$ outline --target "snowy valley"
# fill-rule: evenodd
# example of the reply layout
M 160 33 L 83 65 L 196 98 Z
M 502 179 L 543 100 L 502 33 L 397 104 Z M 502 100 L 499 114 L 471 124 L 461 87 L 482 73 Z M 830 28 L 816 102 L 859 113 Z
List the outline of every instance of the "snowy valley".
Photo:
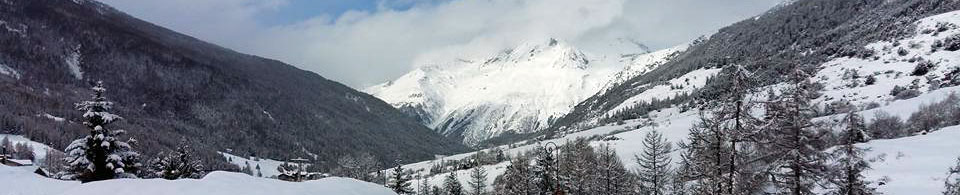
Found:
M 662 46 L 653 51 L 635 39 L 617 38 L 601 49 L 558 38 L 525 39 L 497 51 L 441 57 L 433 63 L 415 64 L 396 79 L 359 90 L 282 62 L 241 53 L 140 20 L 96 0 L 0 0 L 0 44 L 0 74 L 0 195 L 218 194 L 455 195 L 529 195 L 533 194 L 612 195 L 712 194 L 717 195 L 812 194 L 931 194 L 960 195 L 960 0 L 895 0 L 881 1 L 785 0 L 765 12 L 675 46 Z M 438 11 L 437 7 L 417 4 L 403 10 L 391 10 L 383 1 L 371 13 L 347 11 L 333 26 L 355 24 L 383 10 L 392 17 L 404 17 L 410 11 Z M 595 34 L 595 28 L 578 33 L 605 39 L 623 34 Z M 435 6 L 459 6 L 467 0 L 457 0 Z M 584 17 L 595 10 L 578 9 Z

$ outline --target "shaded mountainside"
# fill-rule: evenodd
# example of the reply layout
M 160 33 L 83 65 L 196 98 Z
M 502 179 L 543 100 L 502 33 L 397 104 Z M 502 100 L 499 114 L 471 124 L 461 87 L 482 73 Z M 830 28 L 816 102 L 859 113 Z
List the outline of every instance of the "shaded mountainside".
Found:
M 75 0 L 0 0 L 0 92 L 0 131 L 27 135 L 32 139 L 60 148 L 86 132 L 79 123 L 80 112 L 73 109 L 73 103 L 89 98 L 91 81 L 103 80 L 108 89 L 107 96 L 117 104 L 113 112 L 127 118 L 117 128 L 124 128 L 139 142 L 135 149 L 149 155 L 174 145 L 184 136 L 210 159 L 216 155 L 214 151 L 231 150 L 235 154 L 253 154 L 278 159 L 301 157 L 313 157 L 321 163 L 332 163 L 336 157 L 353 152 L 369 152 L 386 160 L 403 159 L 428 159 L 434 155 L 465 151 L 465 146 L 435 133 L 378 99 L 317 75 L 274 60 L 239 53 L 186 36 L 132 17 L 95 1 Z
M 707 39 L 698 40 L 686 50 L 668 62 L 651 71 L 604 90 L 580 103 L 569 113 L 552 124 L 549 132 L 576 130 L 606 122 L 634 118 L 633 114 L 642 113 L 649 109 L 657 109 L 672 104 L 691 103 L 697 97 L 715 97 L 715 93 L 723 93 L 725 82 L 706 82 L 707 85 L 684 96 L 658 97 L 663 102 L 648 106 L 620 105 L 655 85 L 661 85 L 698 69 L 709 69 L 734 64 L 741 64 L 757 73 L 757 79 L 767 84 L 780 83 L 782 73 L 795 67 L 818 65 L 834 57 L 861 57 L 873 55 L 872 51 L 863 48 L 866 44 L 882 40 L 890 40 L 910 35 L 914 32 L 914 22 L 924 17 L 960 9 L 960 1 L 948 0 L 895 0 L 889 1 L 855 0 L 838 1 L 832 0 L 799 0 L 776 8 L 762 15 L 742 21 L 721 29 Z M 614 108 L 635 107 L 642 110 L 624 110 L 611 114 Z

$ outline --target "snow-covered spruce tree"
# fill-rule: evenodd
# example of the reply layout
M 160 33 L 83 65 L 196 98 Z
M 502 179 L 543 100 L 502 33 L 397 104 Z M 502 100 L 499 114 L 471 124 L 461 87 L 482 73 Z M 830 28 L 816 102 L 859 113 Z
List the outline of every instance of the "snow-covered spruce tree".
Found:
M 86 119 L 83 123 L 90 131 L 88 136 L 73 141 L 65 150 L 68 156 L 66 160 L 69 167 L 59 174 L 61 179 L 78 180 L 85 182 L 104 180 L 118 178 L 132 178 L 140 165 L 138 161 L 139 154 L 132 150 L 129 142 L 136 142 L 132 139 L 125 141 L 118 139 L 126 131 L 120 130 L 109 130 L 106 126 L 122 119 L 120 116 L 107 112 L 112 108 L 113 102 L 108 101 L 104 94 L 106 90 L 102 81 L 98 81 L 92 89 L 94 92 L 92 100 L 75 104 L 77 109 L 84 112 L 82 116 Z
M 669 179 L 671 158 L 669 154 L 672 150 L 672 145 L 664 138 L 662 134 L 655 130 L 652 130 L 646 134 L 642 144 L 644 147 L 639 155 L 635 155 L 636 161 L 640 167 L 639 174 L 641 182 L 640 183 L 646 194 L 655 195 L 661 195 L 665 194 Z
M 944 195 L 960 195 L 960 157 L 958 157 L 955 165 L 949 169 L 948 174 L 944 181 L 945 188 Z
M 813 194 L 812 190 L 817 182 L 823 181 L 827 168 L 824 161 L 829 157 L 823 150 L 824 144 L 821 139 L 822 133 L 816 129 L 816 125 L 812 121 L 815 112 L 809 101 L 816 97 L 813 85 L 808 79 L 809 75 L 799 68 L 789 75 L 789 83 L 782 89 L 781 94 L 772 99 L 776 101 L 767 102 L 766 125 L 768 134 L 765 143 L 770 143 L 770 149 L 766 156 L 777 157 L 770 163 L 774 168 L 772 181 L 774 186 L 778 189 L 780 194 L 806 195 Z
M 535 162 L 532 168 L 533 179 L 537 185 L 537 189 L 541 192 L 545 193 L 549 192 L 551 193 L 557 191 L 558 187 L 557 176 L 557 162 L 553 153 L 553 151 L 549 151 L 546 147 L 539 146 L 535 149 L 536 157 Z
M 411 179 L 409 173 L 404 170 L 402 166 L 398 165 L 392 170 L 391 179 L 387 182 L 387 187 L 391 189 L 395 192 L 402 195 L 405 194 L 412 194 L 413 192 L 410 181 Z
M 510 165 L 507 166 L 503 174 L 497 177 L 494 182 L 494 193 L 500 195 L 523 195 L 536 194 L 537 185 L 532 178 L 533 174 L 529 164 L 531 162 L 525 157 L 517 157 L 516 159 L 512 160 Z
M 865 142 L 868 140 L 865 123 L 862 117 L 855 112 L 855 110 L 851 110 L 847 115 L 843 121 L 846 126 L 840 137 L 840 145 L 836 147 L 832 154 L 835 160 L 835 164 L 831 167 L 833 168 L 831 182 L 836 186 L 829 194 L 842 195 L 862 195 L 875 194 L 875 190 L 868 186 L 869 182 L 864 180 L 862 173 L 866 170 L 870 169 L 869 163 L 863 159 L 863 154 L 867 149 L 860 148 L 853 144 Z
M 464 195 L 463 187 L 459 181 L 457 177 L 455 170 L 454 172 L 450 172 L 447 177 L 445 177 L 443 186 L 444 190 L 443 189 L 445 195 Z
M 204 175 L 202 164 L 199 159 L 193 156 L 192 151 L 187 144 L 186 140 L 182 140 L 175 150 L 164 153 L 160 153 L 157 158 L 152 161 L 152 165 L 153 171 L 156 177 L 171 180 L 186 178 L 200 179 Z
M 597 157 L 597 166 L 598 170 L 596 178 L 597 182 L 597 187 L 592 194 L 622 195 L 633 194 L 634 178 L 626 169 L 617 154 L 616 151 L 607 144 L 605 144 L 596 149 Z
M 472 191 L 469 193 L 472 195 L 481 195 L 486 194 L 487 180 L 487 173 L 485 168 L 478 163 L 474 168 L 471 169 L 470 174 L 470 179 L 467 184 L 470 186 Z

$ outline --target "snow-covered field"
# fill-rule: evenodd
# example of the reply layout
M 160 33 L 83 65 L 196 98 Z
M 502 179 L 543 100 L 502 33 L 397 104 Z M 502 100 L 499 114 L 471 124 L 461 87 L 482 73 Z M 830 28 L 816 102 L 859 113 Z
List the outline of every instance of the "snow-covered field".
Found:
M 940 194 L 943 190 L 944 179 L 949 168 L 954 165 L 960 153 L 960 130 L 960 126 L 951 126 L 928 134 L 887 140 L 874 140 L 857 146 L 871 148 L 864 156 L 876 162 L 871 162 L 872 169 L 865 173 L 867 179 L 877 181 L 885 177 L 889 178 L 885 185 L 879 186 L 874 182 L 873 186 L 885 194 Z
M 260 194 L 285 195 L 319 194 L 338 195 L 390 195 L 395 194 L 390 190 L 379 185 L 348 178 L 331 177 L 313 181 L 301 182 L 289 182 L 272 179 L 254 177 L 244 174 L 218 171 L 210 173 L 202 179 L 167 180 L 159 179 L 119 179 L 87 183 L 83 184 L 73 181 L 63 181 L 46 178 L 32 173 L 34 167 L 12 167 L 0 165 L 0 195 L 108 195 L 115 194 L 132 195 L 167 195 L 171 194 L 184 195 L 256 195 Z

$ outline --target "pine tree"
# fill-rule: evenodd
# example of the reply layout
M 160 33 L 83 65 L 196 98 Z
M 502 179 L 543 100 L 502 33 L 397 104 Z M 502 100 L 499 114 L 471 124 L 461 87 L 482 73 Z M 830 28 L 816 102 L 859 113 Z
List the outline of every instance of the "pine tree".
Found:
M 836 187 L 829 193 L 839 195 L 862 195 L 875 194 L 875 190 L 868 186 L 869 182 L 864 180 L 862 173 L 866 170 L 870 169 L 869 163 L 863 159 L 863 153 L 867 150 L 858 147 L 854 144 L 865 142 L 868 140 L 865 123 L 862 117 L 852 110 L 847 115 L 844 120 L 846 127 L 840 136 L 840 144 L 833 152 L 833 156 L 836 160 L 832 181 Z
M 494 186 L 496 194 L 513 195 L 529 195 L 536 194 L 537 185 L 532 178 L 533 174 L 530 165 L 529 167 L 530 161 L 524 157 L 519 157 L 511 161 L 510 165 L 507 166 L 503 174 L 499 176 L 495 179 Z
M 81 102 L 75 105 L 77 109 L 84 112 L 83 116 L 86 120 L 83 124 L 90 129 L 88 136 L 75 140 L 69 144 L 65 150 L 68 156 L 66 160 L 69 167 L 59 174 L 62 179 L 79 180 L 83 182 L 95 181 L 119 178 L 132 178 L 140 165 L 138 162 L 139 154 L 132 150 L 129 142 L 135 142 L 135 140 L 122 141 L 118 137 L 126 132 L 122 130 L 108 130 L 106 126 L 122 119 L 120 116 L 107 112 L 112 108 L 113 102 L 108 101 L 104 94 L 105 90 L 102 81 L 98 81 L 93 89 L 93 100 Z
M 808 80 L 808 75 L 798 68 L 790 76 L 788 85 L 782 90 L 782 94 L 773 98 L 777 101 L 771 101 L 767 105 L 768 131 L 771 135 L 766 136 L 772 146 L 767 156 L 778 157 L 773 162 L 774 170 L 786 170 L 774 172 L 773 184 L 779 189 L 781 194 L 787 194 L 800 195 L 813 194 L 812 190 L 817 182 L 822 181 L 827 168 L 824 162 L 827 156 L 822 150 L 823 145 L 820 132 L 816 131 L 815 126 L 812 120 L 814 113 L 809 101 L 815 97 L 812 84 Z
M 597 148 L 597 166 L 598 170 L 597 181 L 597 188 L 593 194 L 621 195 L 622 194 L 632 194 L 633 179 L 632 175 L 628 172 L 614 149 L 607 144 L 604 144 Z
M 668 184 L 669 179 L 671 158 L 668 154 L 673 150 L 671 145 L 662 134 L 655 130 L 653 130 L 647 133 L 642 143 L 644 147 L 642 153 L 634 156 L 640 167 L 640 179 L 644 189 L 648 194 L 655 195 L 663 195 Z
M 411 179 L 409 175 L 402 167 L 403 166 L 398 165 L 393 169 L 393 173 L 390 180 L 388 182 L 387 187 L 391 189 L 395 192 L 399 194 L 412 194 L 413 192 L 410 181 Z
M 444 190 L 446 193 L 446 195 L 464 195 L 463 188 L 459 181 L 457 177 L 456 172 L 450 172 L 450 174 L 445 178 L 444 183 Z
M 176 149 L 172 152 L 160 153 L 156 159 L 154 159 L 152 163 L 155 176 L 161 178 L 171 180 L 186 178 L 200 179 L 203 175 L 203 166 L 199 159 L 198 159 L 192 155 L 193 150 L 190 150 L 185 140 L 182 140 Z
M 487 177 L 487 173 L 485 168 L 478 164 L 473 168 L 471 170 L 470 175 L 470 179 L 468 183 L 472 190 L 470 194 L 473 195 L 481 195 L 486 194 L 486 190 L 487 184 L 486 185 Z
M 947 176 L 944 180 L 945 191 L 942 193 L 945 195 L 960 195 L 960 157 L 957 157 L 956 165 L 950 168 Z

